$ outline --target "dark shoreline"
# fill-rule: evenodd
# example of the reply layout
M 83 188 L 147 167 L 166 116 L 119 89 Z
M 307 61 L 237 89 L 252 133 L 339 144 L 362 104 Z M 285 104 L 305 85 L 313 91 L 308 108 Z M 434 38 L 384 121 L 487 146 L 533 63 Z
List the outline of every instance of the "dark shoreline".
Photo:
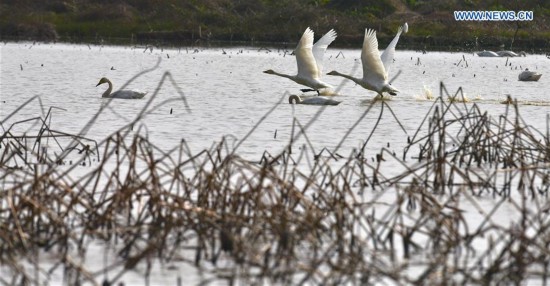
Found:
M 314 29 L 316 38 L 333 28 L 339 35 L 330 47 L 357 48 L 362 45 L 365 27 L 376 29 L 380 48 L 384 48 L 393 39 L 398 27 L 407 22 L 410 28 L 408 33 L 400 36 L 399 49 L 430 51 L 451 51 L 508 50 L 545 54 L 550 52 L 550 4 L 503 4 L 496 8 L 486 3 L 477 5 L 444 1 L 406 1 L 392 0 L 368 1 L 338 0 L 294 1 L 282 0 L 274 2 L 214 0 L 194 1 L 179 1 L 171 4 L 167 2 L 118 0 L 114 1 L 80 0 L 71 4 L 66 1 L 52 0 L 50 4 L 40 3 L 27 0 L 6 0 L 0 7 L 0 41 L 32 41 L 89 44 L 170 46 L 178 47 L 191 46 L 231 46 L 235 45 L 258 46 L 280 46 L 293 49 L 306 27 Z M 452 11 L 463 10 L 488 10 L 534 10 L 534 21 L 456 21 Z
M 297 43 L 293 42 L 256 41 L 213 39 L 158 38 L 147 40 L 137 40 L 133 38 L 109 38 L 105 39 L 85 38 L 81 38 L 78 40 L 61 38 L 56 40 L 38 40 L 31 37 L 4 37 L 0 35 L 0 42 L 11 42 L 15 43 L 22 42 L 57 43 L 90 45 L 133 46 L 150 46 L 160 48 L 178 48 L 217 47 L 241 47 L 245 46 L 263 48 L 272 48 L 292 50 Z M 540 39 L 526 40 L 516 40 L 510 50 L 509 40 L 505 41 L 495 38 L 484 38 L 476 48 L 475 41 L 471 41 L 461 44 L 454 40 L 432 38 L 422 39 L 415 37 L 401 36 L 398 49 L 403 50 L 426 51 L 457 52 L 473 52 L 487 50 L 497 51 L 502 50 L 524 51 L 530 54 L 546 54 L 550 52 L 550 48 L 546 46 L 547 40 Z M 345 43 L 333 43 L 330 48 L 360 49 L 362 39 L 358 38 L 348 38 Z M 385 45 L 392 39 L 389 37 L 379 37 L 380 49 L 384 49 Z

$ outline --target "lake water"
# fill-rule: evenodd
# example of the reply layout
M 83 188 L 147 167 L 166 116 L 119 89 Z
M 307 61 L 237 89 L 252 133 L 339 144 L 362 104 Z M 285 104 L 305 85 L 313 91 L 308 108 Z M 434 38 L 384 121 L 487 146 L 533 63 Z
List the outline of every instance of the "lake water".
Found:
M 290 140 L 293 117 L 305 126 L 323 107 L 287 104 L 288 94 L 297 94 L 302 87 L 287 79 L 262 73 L 266 68 L 293 75 L 296 71 L 295 59 L 288 50 L 251 47 L 219 48 L 167 48 L 121 47 L 53 44 L 5 43 L 0 46 L 0 119 L 5 130 L 13 123 L 43 114 L 40 103 L 44 108 L 55 107 L 50 125 L 53 129 L 74 134 L 79 134 L 99 110 L 106 107 L 85 132 L 80 135 L 99 141 L 131 122 L 146 105 L 150 104 L 145 115 L 138 125 L 145 129 L 150 141 L 168 151 L 185 138 L 194 153 L 206 149 L 224 136 L 236 142 L 247 134 L 258 122 L 262 121 L 236 152 L 247 159 L 259 161 L 264 150 L 277 155 Z M 409 136 L 413 135 L 434 102 L 425 98 L 425 88 L 431 90 L 434 96 L 438 96 L 441 81 L 452 95 L 461 86 L 466 97 L 497 118 L 508 106 L 499 103 L 509 95 L 518 100 L 523 120 L 540 130 L 546 130 L 546 118 L 550 109 L 549 89 L 550 60 L 541 55 L 513 58 L 481 58 L 471 53 L 453 53 L 397 51 L 389 76 L 402 72 L 393 83 L 401 92 L 388 103 L 398 120 L 386 110 L 376 131 L 367 146 L 367 153 L 374 155 L 380 148 L 389 146 L 399 152 Z M 316 154 L 325 147 L 332 151 L 338 146 L 350 128 L 356 124 L 370 104 L 375 94 L 339 77 L 324 76 L 324 80 L 338 87 L 339 95 L 333 98 L 343 103 L 325 108 L 306 131 L 307 137 Z M 329 48 L 325 57 L 325 73 L 333 69 L 361 77 L 360 50 L 354 50 Z M 153 67 L 158 63 L 157 68 L 140 76 L 127 87 L 149 92 L 142 100 L 110 100 L 101 98 L 105 85 L 95 87 L 101 77 L 107 77 L 113 82 L 115 90 L 135 75 Z M 346 138 L 337 152 L 346 157 L 356 148 L 360 148 L 372 131 L 381 107 L 377 104 Z M 521 82 L 517 80 L 518 74 L 525 68 L 543 73 L 539 82 Z M 175 274 L 161 268 L 153 277 L 154 284 L 175 283 Z M 35 96 L 40 97 L 31 102 L 6 121 L 6 116 Z M 512 211 L 505 207 L 499 223 L 506 224 Z M 168 72 L 176 86 L 169 80 L 155 93 L 161 79 Z M 186 282 L 195 283 L 201 279 L 189 269 Z M 129 275 L 123 281 L 141 283 L 140 278 Z M 24 133 L 27 125 L 15 127 L 15 132 Z M 182 100 L 178 89 L 184 93 L 187 104 Z M 307 144 L 303 137 L 296 145 Z M 480 219 L 472 214 L 472 221 Z M 262 119 L 273 108 L 272 114 Z
M 156 49 L 146 51 L 142 48 L 89 46 L 82 45 L 9 43 L 1 46 L 1 113 L 2 117 L 35 96 L 39 96 L 45 108 L 55 106 L 65 110 L 54 110 L 52 126 L 65 132 L 78 133 L 108 100 L 100 98 L 107 85 L 95 86 L 101 77 L 107 77 L 113 82 L 115 90 L 136 74 L 154 66 L 160 58 L 159 68 L 138 78 L 128 87 L 149 92 L 149 96 L 142 100 L 116 100 L 110 103 L 111 108 L 101 114 L 85 136 L 99 140 L 133 120 L 155 90 L 165 72 L 169 72 L 187 100 L 191 113 L 187 110 L 176 89 L 167 81 L 153 100 L 151 106 L 161 105 L 141 121 L 146 124 L 150 139 L 161 147 L 170 148 L 184 138 L 194 150 L 201 150 L 223 136 L 243 137 L 274 105 L 278 105 L 239 150 L 242 155 L 256 159 L 259 152 L 267 150 L 273 153 L 280 151 L 288 141 L 293 116 L 305 125 L 320 108 L 315 106 L 290 106 L 285 93 L 299 93 L 300 86 L 287 79 L 262 73 L 267 68 L 290 74 L 296 73 L 295 59 L 283 50 L 246 47 L 224 49 L 218 48 Z M 414 132 L 433 102 L 417 99 L 424 94 L 424 86 L 428 87 L 435 97 L 439 95 L 439 83 L 443 82 L 450 93 L 455 93 L 460 86 L 468 98 L 473 100 L 495 117 L 504 112 L 506 106 L 498 103 L 509 95 L 521 102 L 539 103 L 544 105 L 522 105 L 521 114 L 528 123 L 543 129 L 549 101 L 545 92 L 550 86 L 545 77 L 549 70 L 548 59 L 540 54 L 517 58 L 481 58 L 473 54 L 402 51 L 398 51 L 390 71 L 390 77 L 400 70 L 401 74 L 392 84 L 402 92 L 390 102 L 391 107 L 409 135 Z M 339 77 L 325 76 L 324 80 L 340 88 L 337 99 L 343 102 L 338 106 L 326 108 L 307 133 L 314 147 L 334 149 L 346 132 L 362 115 L 375 94 Z M 360 50 L 328 49 L 325 61 L 325 71 L 335 70 L 361 77 Z M 405 142 L 406 136 L 388 113 L 382 118 L 381 127 L 368 145 L 376 151 L 388 142 L 394 143 Z M 361 145 L 372 128 L 378 115 L 375 107 L 350 135 L 340 151 L 344 154 Z M 35 100 L 5 124 L 38 115 L 39 103 Z M 540 82 L 521 82 L 516 79 L 521 70 L 527 68 L 543 73 Z

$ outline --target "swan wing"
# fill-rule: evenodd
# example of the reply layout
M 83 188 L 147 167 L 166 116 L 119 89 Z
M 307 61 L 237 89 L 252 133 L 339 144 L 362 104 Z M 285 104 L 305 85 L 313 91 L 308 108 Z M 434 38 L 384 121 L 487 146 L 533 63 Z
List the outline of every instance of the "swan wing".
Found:
M 363 80 L 373 85 L 373 83 L 384 83 L 387 79 L 387 74 L 383 65 L 378 48 L 378 44 L 376 36 L 376 31 L 372 29 L 366 29 L 364 39 L 361 55 L 362 64 L 363 68 Z
M 297 64 L 298 72 L 298 77 L 303 78 L 317 78 L 319 73 L 312 50 L 313 45 L 314 35 L 313 31 L 308 27 L 305 31 L 300 40 L 296 48 L 295 52 Z
M 316 42 L 313 46 L 312 51 L 317 67 L 318 72 L 318 76 L 320 79 L 322 72 L 324 55 L 329 45 L 336 39 L 337 35 L 333 28 L 328 32 Z
M 127 99 L 138 99 L 143 98 L 146 94 L 146 92 L 144 92 L 133 90 L 120 90 L 111 94 L 110 97 L 114 98 Z
M 403 26 L 400 26 L 396 35 L 382 54 L 381 57 L 382 62 L 384 66 L 386 73 L 389 73 L 389 68 L 390 66 L 393 62 L 395 52 L 395 48 L 398 42 L 400 36 L 404 29 L 408 30 L 408 26 L 406 22 Z
M 496 53 L 492 51 L 482 51 L 477 53 L 479 57 L 498 57 L 500 56 Z

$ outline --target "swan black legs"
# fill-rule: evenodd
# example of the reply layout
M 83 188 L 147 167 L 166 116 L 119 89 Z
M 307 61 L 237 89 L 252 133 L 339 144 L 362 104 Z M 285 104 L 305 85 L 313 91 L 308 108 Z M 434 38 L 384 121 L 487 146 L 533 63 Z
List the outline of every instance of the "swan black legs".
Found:
M 319 90 L 311 89 L 300 89 L 300 91 L 306 93 L 304 92 L 316 91 L 318 96 L 320 96 L 320 94 Z

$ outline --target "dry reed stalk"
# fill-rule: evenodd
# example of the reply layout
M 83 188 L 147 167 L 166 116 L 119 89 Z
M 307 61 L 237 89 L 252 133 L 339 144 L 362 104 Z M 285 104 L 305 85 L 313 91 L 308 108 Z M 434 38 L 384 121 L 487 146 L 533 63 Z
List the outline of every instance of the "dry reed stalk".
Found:
M 85 282 L 116 284 L 130 270 L 141 267 L 145 284 L 149 283 L 153 261 L 164 264 L 181 263 L 211 273 L 216 279 L 249 284 L 267 281 L 284 284 L 367 284 L 381 282 L 404 284 L 445 283 L 452 280 L 459 284 L 518 283 L 534 278 L 546 281 L 548 274 L 548 205 L 546 201 L 548 174 L 548 136 L 525 125 L 516 106 L 496 120 L 475 105 L 443 101 L 448 92 L 442 84 L 441 95 L 411 138 L 388 103 L 372 102 L 351 129 L 355 128 L 376 104 L 380 104 L 379 121 L 387 109 L 410 139 L 400 159 L 388 147 L 381 147 L 374 160 L 369 160 L 365 147 L 377 130 L 378 122 L 366 136 L 363 147 L 346 157 L 337 152 L 349 133 L 334 150 L 315 146 L 307 137 L 307 130 L 324 109 L 304 125 L 294 118 L 289 144 L 279 155 L 265 152 L 257 163 L 241 158 L 236 151 L 247 137 L 234 146 L 225 138 L 200 152 L 192 153 L 185 140 L 171 150 L 162 150 L 151 143 L 145 130 L 139 128 L 129 135 L 134 125 L 151 107 L 144 108 L 134 121 L 92 147 L 88 147 L 93 140 L 52 130 L 46 120 L 34 118 L 41 126 L 36 136 L 18 135 L 9 127 L 1 137 L 0 177 L 3 181 L 0 192 L 0 261 L 3 269 L 11 278 L 0 277 L 0 283 L 36 284 L 49 279 L 46 273 L 62 268 L 68 285 Z M 109 250 L 101 271 L 89 271 L 86 259 L 91 243 L 99 241 Z M 520 217 L 509 225 L 500 225 L 494 218 L 505 205 L 514 207 Z M 478 211 L 483 219 L 475 226 L 464 215 L 465 204 Z M 493 195 L 496 204 L 488 211 L 478 204 L 478 196 Z M 42 265 L 39 258 L 46 253 L 59 257 L 53 266 Z M 58 152 L 41 147 L 46 138 L 54 140 Z M 389 161 L 403 170 L 389 175 L 385 167 Z M 89 168 L 89 172 L 77 177 L 71 177 L 76 168 Z M 408 155 L 416 146 L 420 150 L 414 161 L 407 160 Z M 307 148 L 296 148 L 297 140 L 303 136 Z M 492 246 L 481 250 L 476 244 L 481 240 Z M 56 162 L 75 160 L 64 168 Z M 411 274 L 410 267 L 416 267 L 418 275 Z M 253 133 L 261 123 L 261 119 L 248 134 Z

